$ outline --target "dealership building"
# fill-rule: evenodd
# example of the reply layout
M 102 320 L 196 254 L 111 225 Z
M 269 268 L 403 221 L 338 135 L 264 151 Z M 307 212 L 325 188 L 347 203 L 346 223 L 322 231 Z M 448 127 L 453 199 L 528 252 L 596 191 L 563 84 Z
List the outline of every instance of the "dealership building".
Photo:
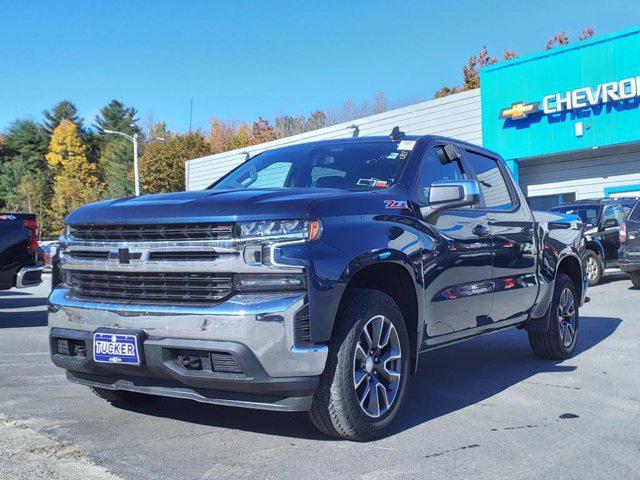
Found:
M 500 153 L 507 162 L 532 206 L 539 210 L 564 202 L 588 198 L 627 196 L 640 196 L 640 26 L 532 55 L 498 63 L 481 70 L 481 89 L 464 92 L 313 131 L 246 148 L 186 161 L 186 190 L 202 189 L 250 157 L 267 149 L 311 141 L 358 136 L 387 135 L 395 125 L 409 135 L 433 134 L 451 137 L 480 145 Z

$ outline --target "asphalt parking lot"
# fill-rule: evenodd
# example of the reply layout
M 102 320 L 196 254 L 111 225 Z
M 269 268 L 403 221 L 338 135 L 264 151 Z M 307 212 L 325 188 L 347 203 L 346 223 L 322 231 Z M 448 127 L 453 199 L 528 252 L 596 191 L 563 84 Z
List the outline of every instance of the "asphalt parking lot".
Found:
M 0 294 L 0 478 L 112 478 L 135 479 L 180 478 L 314 478 L 565 479 L 640 479 L 640 291 L 632 288 L 627 276 L 618 273 L 607 277 L 604 283 L 590 290 L 591 301 L 581 311 L 581 327 L 577 355 L 563 362 L 543 361 L 532 356 L 525 333 L 511 329 L 427 354 L 422 358 L 420 372 L 412 378 L 408 398 L 399 422 L 388 437 L 366 444 L 332 440 L 316 432 L 304 414 L 286 414 L 208 406 L 188 401 L 160 400 L 125 408 L 110 406 L 83 387 L 67 383 L 63 372 L 50 364 L 47 341 L 46 297 L 49 285 Z

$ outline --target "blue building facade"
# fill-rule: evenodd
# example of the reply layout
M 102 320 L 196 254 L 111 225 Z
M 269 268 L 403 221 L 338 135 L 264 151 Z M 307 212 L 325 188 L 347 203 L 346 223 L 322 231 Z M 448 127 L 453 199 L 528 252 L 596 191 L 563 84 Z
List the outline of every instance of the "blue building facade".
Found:
M 640 195 L 640 27 L 637 27 L 493 65 L 481 71 L 482 132 L 484 146 L 500 153 L 508 162 L 534 206 L 540 208 L 562 201 L 584 198 L 619 195 Z

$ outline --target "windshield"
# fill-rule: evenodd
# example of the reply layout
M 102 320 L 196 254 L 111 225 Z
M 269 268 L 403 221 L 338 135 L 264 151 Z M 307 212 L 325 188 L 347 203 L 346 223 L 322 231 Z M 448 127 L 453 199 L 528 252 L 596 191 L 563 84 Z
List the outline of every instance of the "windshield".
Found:
M 365 141 L 319 145 L 315 144 L 299 145 L 265 152 L 249 160 L 209 188 L 216 189 L 274 189 L 297 188 L 330 188 L 346 190 L 373 190 L 391 187 L 396 183 L 410 152 L 406 150 L 398 150 L 399 146 L 413 147 L 414 141 L 401 142 L 386 140 L 379 141 Z
M 576 215 L 580 217 L 583 223 L 587 224 L 596 225 L 600 209 L 600 206 L 590 205 L 585 206 L 571 205 L 562 206 L 554 207 L 550 211 L 565 213 L 566 214 Z

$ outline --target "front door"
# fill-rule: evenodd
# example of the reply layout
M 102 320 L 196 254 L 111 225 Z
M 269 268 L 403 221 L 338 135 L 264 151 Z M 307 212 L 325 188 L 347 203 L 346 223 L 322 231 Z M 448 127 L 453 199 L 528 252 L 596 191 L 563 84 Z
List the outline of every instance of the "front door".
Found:
M 431 345 L 447 341 L 453 336 L 464 336 L 464 332 L 487 322 L 493 298 L 491 281 L 492 261 L 492 247 L 490 227 L 487 213 L 473 206 L 443 212 L 434 225 L 422 223 L 425 247 L 423 258 L 426 314 L 424 343 Z M 466 170 L 464 160 L 443 164 L 440 160 L 442 145 L 432 145 L 424 154 L 419 173 L 417 197 L 425 204 L 431 182 L 441 180 L 458 180 L 472 177 Z

